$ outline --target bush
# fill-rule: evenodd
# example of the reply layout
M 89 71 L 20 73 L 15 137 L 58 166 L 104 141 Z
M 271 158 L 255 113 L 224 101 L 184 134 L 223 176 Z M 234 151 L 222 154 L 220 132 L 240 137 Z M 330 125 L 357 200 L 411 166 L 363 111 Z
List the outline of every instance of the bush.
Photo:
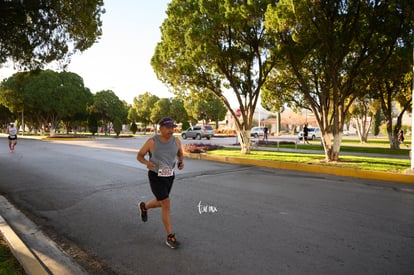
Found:
M 235 136 L 236 135 L 236 131 L 232 129 L 216 129 L 214 130 L 215 134 L 219 134 L 231 136 Z
M 209 144 L 205 144 L 199 143 L 201 144 L 185 144 L 183 145 L 183 149 L 185 152 L 192 153 L 204 153 L 208 151 L 225 148 L 222 146 Z
M 136 134 L 137 130 L 138 130 L 137 125 L 135 122 L 132 122 L 130 126 L 130 131 L 134 134 Z
M 97 133 L 98 129 L 98 120 L 96 116 L 92 114 L 92 115 L 89 116 L 88 121 L 88 128 L 90 132 L 91 132 L 93 136 L 94 135 Z
M 113 123 L 113 128 L 117 136 L 119 136 L 122 130 L 122 121 L 118 118 L 116 118 Z

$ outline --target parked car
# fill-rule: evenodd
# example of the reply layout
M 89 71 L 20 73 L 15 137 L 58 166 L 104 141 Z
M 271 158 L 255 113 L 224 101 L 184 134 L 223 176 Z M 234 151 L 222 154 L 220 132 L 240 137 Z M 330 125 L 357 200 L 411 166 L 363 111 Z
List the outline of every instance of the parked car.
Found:
M 260 136 L 264 136 L 264 128 L 266 127 L 254 127 L 251 129 L 251 133 L 250 135 L 255 138 L 258 138 Z
M 313 140 L 322 138 L 321 137 L 321 135 L 320 128 L 314 127 L 308 127 L 308 140 Z M 298 135 L 298 139 L 301 140 L 303 139 L 303 131 L 300 131 Z
M 186 130 L 181 133 L 182 138 L 185 139 L 189 138 L 196 139 L 201 140 L 199 139 L 205 138 L 209 140 L 210 138 L 214 136 L 214 131 L 212 127 L 208 125 L 204 125 L 206 126 L 194 126 L 190 127 Z

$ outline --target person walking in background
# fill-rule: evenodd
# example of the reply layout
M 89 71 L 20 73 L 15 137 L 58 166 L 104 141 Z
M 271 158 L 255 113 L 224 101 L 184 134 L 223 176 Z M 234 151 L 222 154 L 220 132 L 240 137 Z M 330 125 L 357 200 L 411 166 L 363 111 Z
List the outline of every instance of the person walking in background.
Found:
M 266 141 L 268 140 L 268 128 L 266 127 L 264 127 L 264 135 L 263 140 Z
M 148 168 L 148 175 L 150 186 L 155 198 L 148 202 L 139 202 L 138 206 L 141 216 L 142 221 L 146 222 L 148 218 L 148 210 L 152 208 L 161 208 L 161 218 L 167 234 L 166 245 L 172 248 L 177 248 L 180 244 L 177 240 L 172 230 L 172 226 L 170 212 L 170 200 L 169 196 L 175 177 L 174 168 L 178 159 L 177 167 L 180 170 L 184 168 L 183 158 L 184 158 L 181 141 L 173 136 L 176 125 L 171 118 L 167 117 L 160 120 L 159 125 L 160 134 L 154 136 L 148 139 L 138 152 L 137 156 L 137 160 Z M 146 154 L 150 156 L 146 160 Z
M 398 135 L 398 140 L 401 145 L 401 143 L 404 144 L 407 148 L 409 147 L 406 143 L 405 145 L 404 139 L 405 141 L 404 134 L 403 130 L 400 130 L 399 134 Z
M 7 129 L 8 139 L 9 148 L 10 152 L 14 152 L 14 147 L 16 146 L 17 142 L 17 129 L 15 125 L 14 126 L 14 122 L 10 122 L 10 124 Z
M 305 124 L 303 130 L 303 143 L 305 144 L 309 144 L 308 137 L 309 130 L 307 126 L 307 124 Z

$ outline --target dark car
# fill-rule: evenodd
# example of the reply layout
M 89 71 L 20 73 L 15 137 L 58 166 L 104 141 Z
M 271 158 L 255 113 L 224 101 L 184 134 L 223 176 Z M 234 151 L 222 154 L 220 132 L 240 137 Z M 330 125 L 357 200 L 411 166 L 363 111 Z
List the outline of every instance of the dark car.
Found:
M 214 131 L 212 127 L 208 125 L 204 125 L 206 126 L 193 126 L 184 131 L 182 131 L 181 135 L 183 139 L 191 138 L 194 139 L 200 139 L 205 138 L 209 140 L 214 135 Z

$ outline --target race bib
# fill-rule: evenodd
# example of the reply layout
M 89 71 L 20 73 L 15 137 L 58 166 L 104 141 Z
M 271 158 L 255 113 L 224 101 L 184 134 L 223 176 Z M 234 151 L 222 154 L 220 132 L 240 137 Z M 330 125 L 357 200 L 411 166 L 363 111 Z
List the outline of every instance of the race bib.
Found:
M 173 176 L 174 170 L 173 172 L 173 168 L 167 167 L 163 167 L 165 168 L 159 168 L 158 172 L 158 176 L 161 177 L 168 177 Z

